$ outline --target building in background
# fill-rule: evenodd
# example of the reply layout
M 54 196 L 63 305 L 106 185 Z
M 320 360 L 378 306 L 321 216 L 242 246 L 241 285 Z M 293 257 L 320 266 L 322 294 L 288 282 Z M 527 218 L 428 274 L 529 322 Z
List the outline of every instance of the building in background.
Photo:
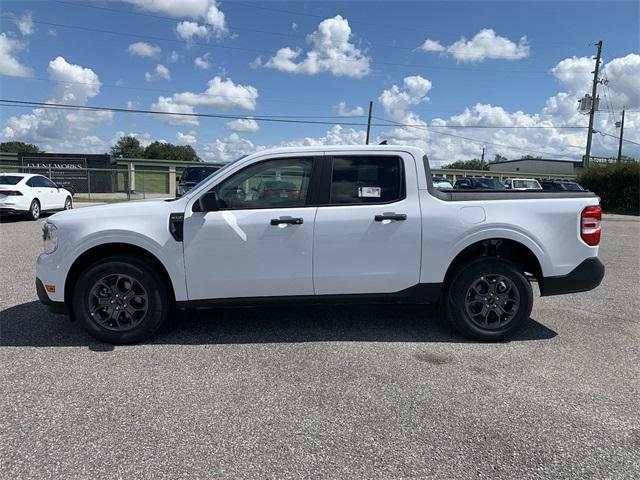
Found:
M 488 163 L 489 171 L 496 172 L 509 172 L 527 174 L 556 175 L 576 175 L 577 169 L 582 167 L 582 162 L 550 159 L 544 159 L 538 158 L 530 159 L 507 160 Z

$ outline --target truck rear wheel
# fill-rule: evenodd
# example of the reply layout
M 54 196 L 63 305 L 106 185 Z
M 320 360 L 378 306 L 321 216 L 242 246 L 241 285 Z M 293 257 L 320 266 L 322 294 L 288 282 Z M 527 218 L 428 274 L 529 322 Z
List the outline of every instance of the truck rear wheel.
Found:
M 531 286 L 521 269 L 513 263 L 503 259 L 492 257 L 485 257 L 471 262 L 458 270 L 454 275 L 448 289 L 446 300 L 447 315 L 452 326 L 465 336 L 484 341 L 498 341 L 510 337 L 529 318 L 533 303 L 533 294 Z
M 88 267 L 77 279 L 72 296 L 72 305 L 75 316 L 91 336 L 103 341 L 114 344 L 125 344 L 138 342 L 148 339 L 160 328 L 166 317 L 169 308 L 167 287 L 153 267 L 146 262 L 130 256 L 113 256 L 97 262 Z

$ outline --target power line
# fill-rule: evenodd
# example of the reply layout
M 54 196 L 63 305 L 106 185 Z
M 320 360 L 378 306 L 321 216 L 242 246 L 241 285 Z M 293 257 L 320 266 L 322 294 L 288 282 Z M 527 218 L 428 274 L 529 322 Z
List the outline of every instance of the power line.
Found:
M 300 12 L 264 6 L 264 3 L 256 4 L 250 4 L 242 2 L 234 1 L 225 4 L 225 8 L 231 6 L 239 6 L 273 12 L 319 19 L 327 19 L 326 15 L 313 14 L 306 12 Z M 422 33 L 426 31 L 437 33 L 454 33 L 450 31 L 434 30 L 429 27 L 424 27 L 420 28 L 403 25 L 402 26 L 385 23 L 374 23 L 357 19 L 350 16 L 349 21 L 351 23 L 364 25 L 381 28 L 390 28 L 394 29 L 414 31 Z M 540 42 L 536 41 L 536 43 L 558 45 L 589 46 L 589 42 L 582 43 L 580 42 L 552 42 L 544 41 Z
M 593 131 L 602 135 L 612 137 L 616 139 L 619 139 L 619 136 L 604 132 L 596 130 Z M 628 140 L 630 139 L 623 138 L 622 141 L 637 145 L 640 145 L 640 142 L 636 141 Z
M 275 52 L 252 48 L 226 45 L 214 44 L 152 36 L 139 34 L 87 27 L 76 25 L 63 24 L 38 20 L 32 20 L 33 23 L 62 28 L 66 28 L 90 32 L 114 35 L 120 37 L 128 37 L 140 39 L 175 43 L 192 46 L 200 46 L 208 48 L 216 48 L 250 52 L 258 54 L 271 56 Z M 512 73 L 535 74 L 549 74 L 547 70 L 496 69 L 450 66 L 431 65 L 377 61 L 369 60 L 369 64 L 374 65 L 393 66 L 405 68 L 420 69 L 448 70 L 461 71 L 472 71 L 476 73 Z M 347 63 L 352 62 L 358 62 L 359 60 L 344 59 L 340 61 Z M 5 16 L 1 16 L 0 19 L 12 19 L 9 17 Z
M 130 11 L 89 4 L 59 0 L 54 0 L 54 3 L 76 7 L 105 11 L 121 14 L 145 17 L 174 22 L 179 21 L 179 18 L 154 14 L 135 11 Z M 229 30 L 262 34 L 291 38 L 295 38 L 304 40 L 308 36 L 297 34 L 280 32 L 234 26 L 229 26 Z M 404 46 L 367 42 L 368 45 L 375 47 L 395 49 L 409 51 L 414 51 L 418 49 L 417 45 L 412 47 Z M 554 56 L 543 57 L 535 55 L 533 59 L 558 59 Z M 500 57 L 504 59 L 521 59 L 521 57 L 512 56 L 514 57 Z M 319 16 L 321 19 L 326 17 Z
M 429 126 L 421 125 L 415 125 L 398 123 L 391 120 L 379 117 L 373 117 L 380 120 L 392 123 L 385 126 L 391 126 L 393 125 L 401 127 L 422 129 L 431 131 L 436 134 L 458 138 L 466 140 L 483 145 L 490 145 L 522 151 L 529 153 L 536 153 L 544 155 L 550 155 L 550 152 L 545 152 L 522 148 L 510 145 L 464 136 L 433 130 Z M 581 149 L 584 147 L 580 147 L 571 145 L 565 145 L 565 147 L 577 148 Z
M 331 116 L 297 115 L 243 115 L 227 114 L 183 113 L 112 107 L 104 107 L 44 102 L 39 102 L 19 100 L 0 99 L 0 103 L 4 103 L 4 106 L 15 106 L 52 108 L 77 110 L 110 111 L 120 113 L 141 113 L 159 115 L 202 117 L 230 119 L 252 119 L 258 121 L 280 121 L 290 123 L 303 123 L 337 125 L 366 126 L 367 123 L 347 121 L 333 122 L 298 120 L 296 119 L 321 118 L 364 118 L 365 114 L 351 117 Z M 466 128 L 475 129 L 479 128 L 496 129 L 508 128 L 513 129 L 544 128 L 555 128 L 546 126 L 536 126 L 532 127 L 520 126 L 459 125 L 435 126 L 424 126 L 393 123 L 373 124 L 371 126 L 400 126 L 420 128 Z M 586 127 L 568 126 L 559 128 L 581 129 Z M 380 120 L 392 122 L 383 118 L 373 117 Z

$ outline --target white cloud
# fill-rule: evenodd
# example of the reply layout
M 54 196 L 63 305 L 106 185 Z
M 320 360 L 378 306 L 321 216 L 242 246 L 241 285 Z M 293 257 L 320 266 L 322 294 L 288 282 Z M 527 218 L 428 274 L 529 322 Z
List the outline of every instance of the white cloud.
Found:
M 447 47 L 442 46 L 438 41 L 428 39 L 417 49 L 428 52 L 438 52 L 451 55 L 458 63 L 468 62 L 475 63 L 482 62 L 488 59 L 498 59 L 515 60 L 529 57 L 530 52 L 530 48 L 525 36 L 521 37 L 517 43 L 505 37 L 497 35 L 495 31 L 491 29 L 481 29 L 470 41 L 463 37 Z
M 135 42 L 128 46 L 127 50 L 131 55 L 135 55 L 143 57 L 154 57 L 159 55 L 162 51 L 161 47 L 157 45 L 152 44 L 145 42 Z
M 10 117 L 2 133 L 4 137 L 16 140 L 39 143 L 52 146 L 57 145 L 75 145 L 82 148 L 77 142 L 83 138 L 89 141 L 95 137 L 83 135 L 97 126 L 110 121 L 113 117 L 113 112 L 57 110 L 44 108 L 35 108 L 31 113 Z M 47 103 L 67 103 L 79 105 L 86 105 L 89 99 L 99 95 L 101 83 L 97 75 L 91 69 L 68 63 L 64 58 L 60 56 L 50 62 L 48 66 L 49 79 L 59 82 L 51 96 L 47 99 Z
M 194 113 L 193 106 L 177 103 L 170 97 L 160 96 L 157 101 L 151 105 L 151 110 L 167 113 L 182 114 L 190 114 Z M 154 117 L 169 124 L 174 126 L 183 125 L 198 125 L 199 123 L 197 117 L 177 115 L 154 115 Z
M 225 14 L 218 8 L 217 2 L 211 2 L 207 12 L 207 22 L 211 27 L 215 36 L 219 38 L 223 37 L 228 31 L 225 18 Z
M 346 76 L 354 78 L 361 78 L 369 73 L 370 59 L 350 41 L 352 34 L 348 21 L 339 14 L 332 18 L 328 18 L 320 22 L 316 31 L 307 36 L 307 41 L 313 47 L 303 55 L 302 50 L 285 47 L 278 50 L 275 55 L 266 62 L 263 66 L 286 72 L 313 75 L 328 71 L 337 76 Z M 257 59 L 252 63 L 257 66 L 263 63 Z
M 147 72 L 145 74 L 145 81 L 151 81 L 155 78 L 159 78 L 167 80 L 171 80 L 170 70 L 165 66 L 161 64 L 157 64 L 155 69 L 155 73 Z
M 170 63 L 174 63 L 178 61 L 179 57 L 179 55 L 176 51 L 172 51 L 168 57 L 168 59 Z
M 211 55 L 210 53 L 206 53 L 202 56 L 197 57 L 194 61 L 194 65 L 199 68 L 205 70 L 211 68 L 211 64 L 210 59 Z
M 259 131 L 259 125 L 255 120 L 250 118 L 244 119 L 239 118 L 231 121 L 226 124 L 226 128 L 229 130 L 239 132 L 247 132 L 254 133 Z
M 27 12 L 20 18 L 16 19 L 16 24 L 18 28 L 22 35 L 26 36 L 31 35 L 34 31 L 33 19 L 31 12 Z
M 177 132 L 176 135 L 176 140 L 181 143 L 191 144 L 195 144 L 197 142 L 196 133 L 197 132 L 192 131 L 186 134 L 185 134 L 181 132 Z
M 364 108 L 360 106 L 355 107 L 352 109 L 348 109 L 345 101 L 341 101 L 339 104 L 333 107 L 337 114 L 345 117 L 360 116 L 364 114 Z
M 258 95 L 258 91 L 254 86 L 236 84 L 230 79 L 223 79 L 218 76 L 216 76 L 208 82 L 208 87 L 205 92 L 201 93 L 185 92 L 173 94 L 173 99 L 175 103 L 193 106 L 205 106 L 224 109 L 237 108 L 248 110 L 254 110 L 256 106 L 256 102 Z
M 0 33 L 0 74 L 14 76 L 32 77 L 33 73 L 32 70 L 19 62 L 16 53 L 24 49 L 24 44 L 9 37 L 4 33 Z
M 478 103 L 458 114 L 425 122 L 410 110 L 418 98 L 409 94 L 408 89 L 391 88 L 381 95 L 380 102 L 393 120 L 416 125 L 421 128 L 392 128 L 381 133 L 379 139 L 386 139 L 392 144 L 408 144 L 422 147 L 436 164 L 479 157 L 482 144 L 486 144 L 488 159 L 498 154 L 511 158 L 519 158 L 527 154 L 550 158 L 580 160 L 584 152 L 586 129 L 566 129 L 561 127 L 587 125 L 587 117 L 577 111 L 577 100 L 589 90 L 594 65 L 592 58 L 573 58 L 561 60 L 552 70 L 565 89 L 548 98 L 544 107 L 539 112 L 508 111 L 501 106 Z M 615 120 L 619 120 L 619 110 L 623 107 L 640 108 L 640 54 L 631 54 L 624 57 L 615 58 L 602 66 L 602 76 L 609 80 L 608 85 L 599 87 L 601 111 L 595 118 L 595 130 L 616 134 Z M 615 156 L 617 149 L 617 139 L 594 134 L 592 154 L 598 156 Z M 625 120 L 625 132 L 629 139 L 640 135 L 640 112 L 628 111 Z M 640 147 L 627 143 L 623 145 L 625 154 L 640 156 Z M 608 114 L 604 99 L 604 88 L 617 112 L 614 116 Z M 454 126 L 472 127 L 477 126 L 514 127 L 518 128 L 454 128 Z M 403 91 L 408 94 L 408 99 L 402 96 Z
M 409 108 L 429 100 L 427 93 L 432 89 L 432 82 L 418 75 L 404 77 L 402 88 L 394 84 L 391 88 L 383 91 L 378 100 L 389 117 L 395 122 L 411 124 L 420 123 L 419 117 L 412 113 Z
M 220 9 L 216 0 L 124 0 L 129 3 L 133 4 L 144 10 L 153 12 L 162 13 L 178 18 L 185 17 L 202 20 L 208 24 L 207 31 L 212 33 L 215 37 L 221 37 L 228 33 L 226 22 L 225 15 Z
M 428 52 L 442 52 L 446 50 L 445 48 L 440 42 L 429 39 L 426 39 L 424 43 L 417 49 Z
M 217 139 L 212 143 L 203 144 L 201 151 L 202 155 L 208 160 L 225 162 L 230 161 L 239 157 L 253 152 L 259 149 L 254 143 L 247 139 L 242 138 L 236 133 L 231 133 L 229 136 Z
M 161 64 L 156 65 L 156 73 L 159 77 L 164 79 L 167 80 L 171 80 L 171 77 L 170 72 L 168 68 Z
M 297 32 L 298 30 L 298 24 L 296 22 L 292 22 L 291 26 L 291 30 L 294 32 Z
M 194 38 L 200 37 L 201 38 L 207 38 L 209 34 L 209 30 L 205 25 L 201 25 L 196 22 L 186 21 L 182 21 L 177 24 L 176 31 L 179 37 L 188 42 L 193 42 Z

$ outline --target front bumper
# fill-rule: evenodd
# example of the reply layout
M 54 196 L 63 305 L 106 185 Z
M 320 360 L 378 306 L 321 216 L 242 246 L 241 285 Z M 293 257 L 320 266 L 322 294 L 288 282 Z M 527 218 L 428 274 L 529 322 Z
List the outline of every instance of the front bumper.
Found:
M 67 314 L 68 312 L 67 306 L 64 302 L 54 301 L 50 299 L 42 282 L 39 278 L 36 278 L 36 289 L 39 300 L 53 313 L 60 314 Z
M 540 288 L 541 296 L 547 296 L 574 293 L 588 291 L 593 289 L 600 285 L 605 273 L 605 268 L 601 261 L 596 257 L 592 257 L 585 260 L 567 275 L 550 277 L 544 277 Z

